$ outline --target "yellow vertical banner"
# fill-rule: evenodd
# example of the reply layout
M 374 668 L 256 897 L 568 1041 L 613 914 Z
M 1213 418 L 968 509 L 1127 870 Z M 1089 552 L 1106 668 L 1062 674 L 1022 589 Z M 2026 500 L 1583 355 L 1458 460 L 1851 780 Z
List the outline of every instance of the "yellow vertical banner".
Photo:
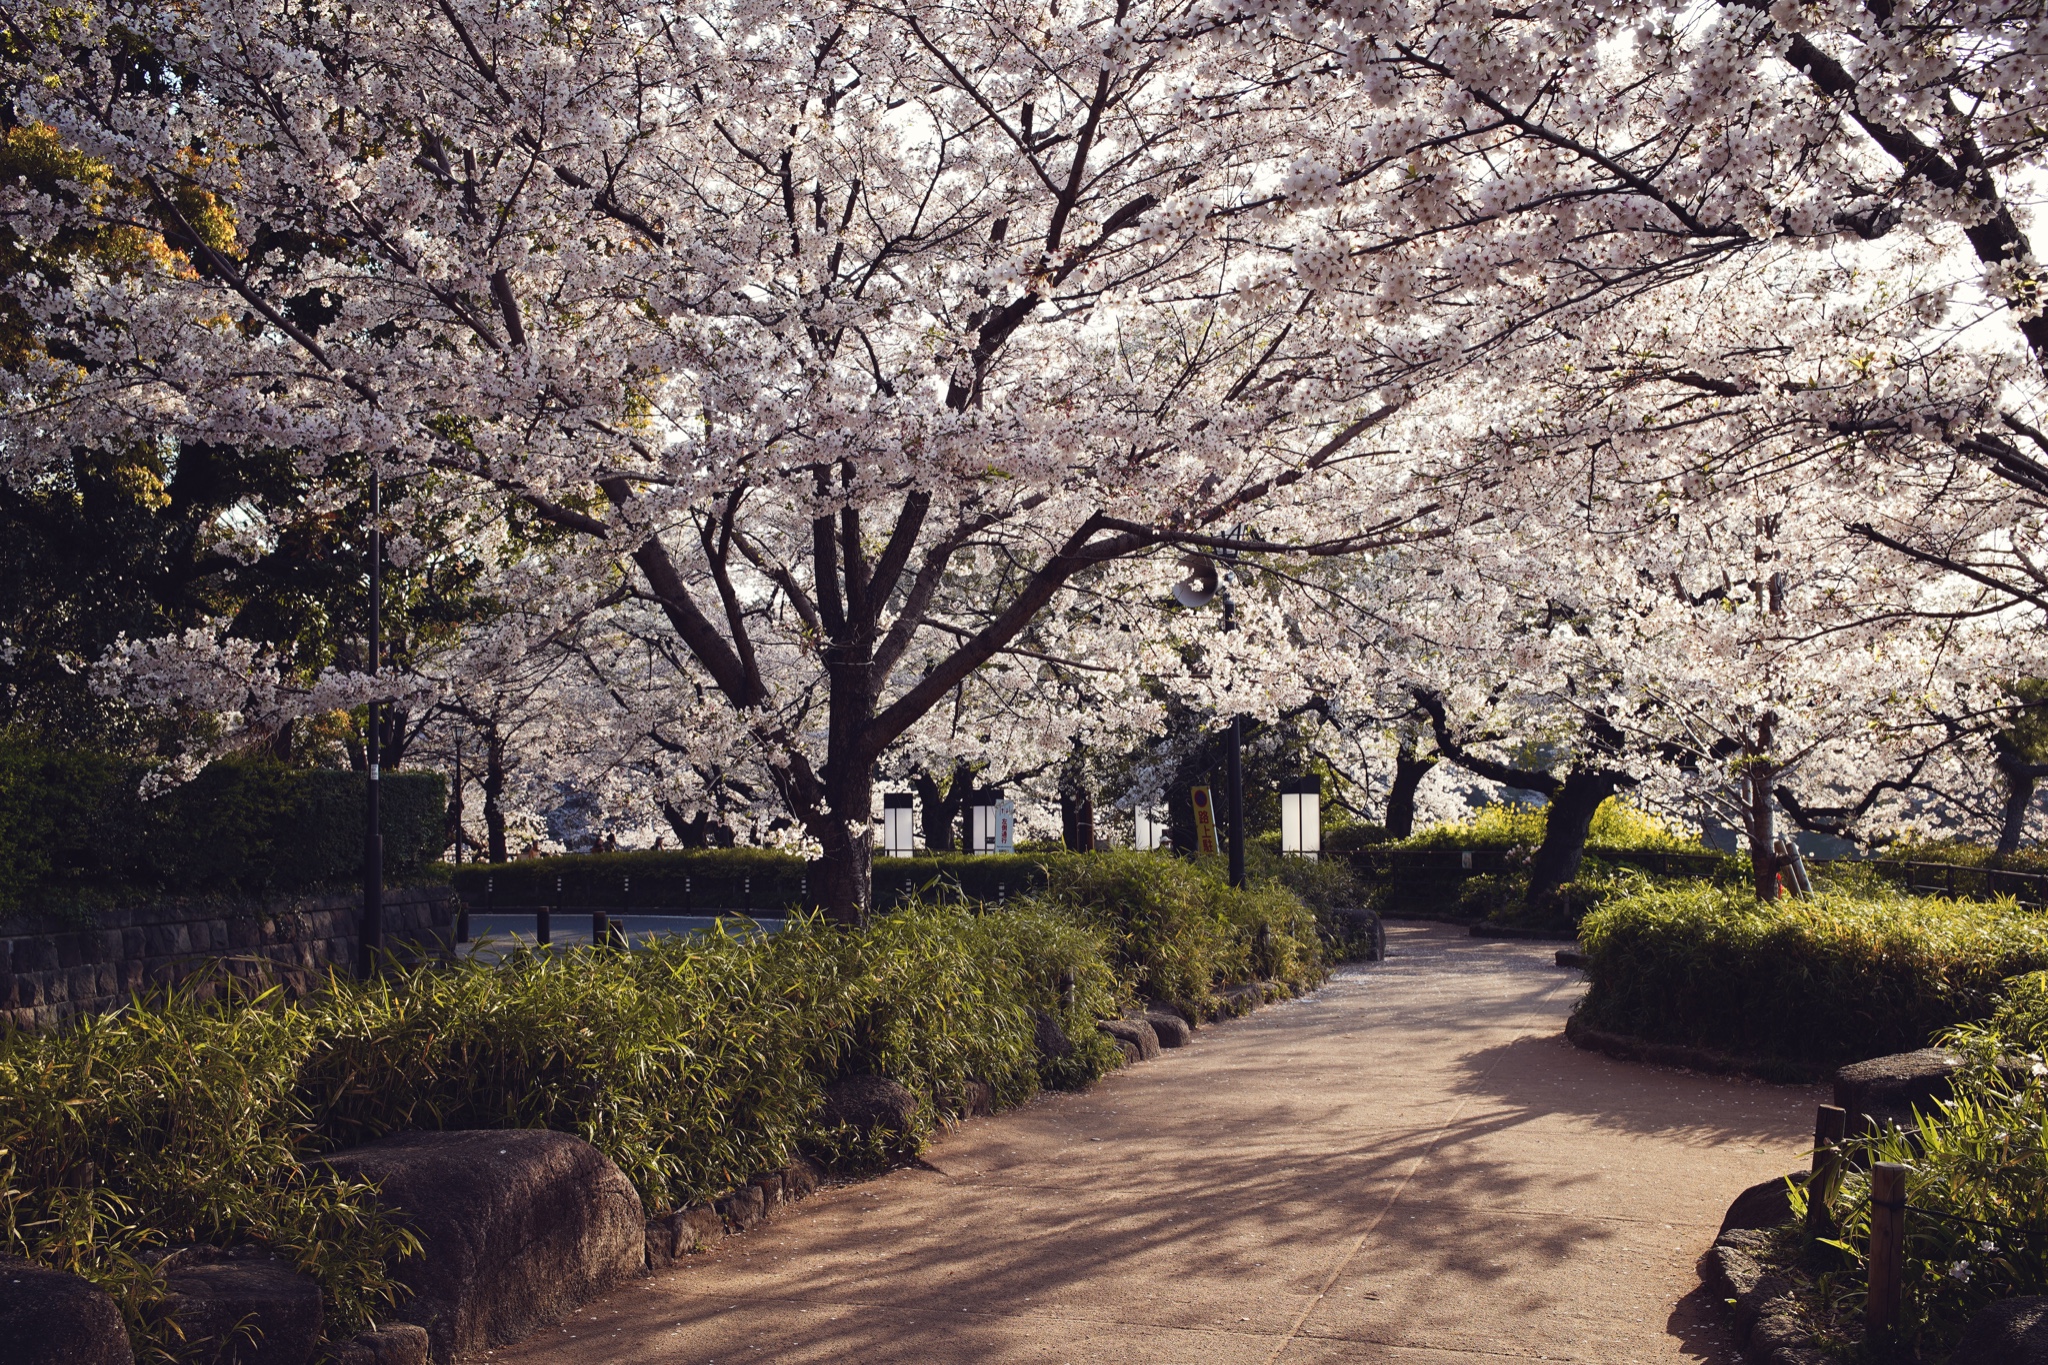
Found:
M 1192 793 L 1197 839 L 1197 852 L 1204 854 L 1215 854 L 1220 851 L 1210 789 L 1204 785 L 1192 788 Z

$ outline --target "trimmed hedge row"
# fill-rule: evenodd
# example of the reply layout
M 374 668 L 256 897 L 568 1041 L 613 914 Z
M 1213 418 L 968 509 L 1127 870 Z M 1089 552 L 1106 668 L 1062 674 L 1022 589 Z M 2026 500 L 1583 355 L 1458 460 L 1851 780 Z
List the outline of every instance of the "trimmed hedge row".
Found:
M 1205 1007 L 1215 986 L 1259 976 L 1304 986 L 1320 978 L 1324 942 L 1341 940 L 1328 915 L 1331 888 L 1349 885 L 1341 865 L 1278 866 L 1278 855 L 1262 861 L 1250 888 L 1236 891 L 1225 883 L 1220 858 L 1193 860 L 1164 854 L 1117 851 L 1085 854 L 941 855 L 876 860 L 874 873 L 877 910 L 929 901 L 1032 907 L 1077 918 L 1107 934 L 1115 966 L 1146 996 L 1196 1009 Z M 454 881 L 469 908 L 553 905 L 581 908 L 797 911 L 804 906 L 805 860 L 770 850 L 726 849 L 579 855 L 464 867 Z
M 1578 1010 L 1585 1024 L 1650 1041 L 1683 1044 L 1738 1055 L 1829 1065 L 1926 1046 L 1942 1030 L 1988 1015 L 2004 978 L 2048 967 L 2048 921 L 2011 904 L 1909 896 L 1885 889 L 1827 890 L 1812 898 L 1758 904 L 1741 887 L 1692 884 L 1647 888 L 1614 898 L 1588 915 L 1579 929 L 1591 988 Z
M 678 911 L 744 910 L 778 913 L 815 904 L 809 892 L 810 864 L 804 858 L 769 849 L 732 848 L 564 855 L 497 864 L 471 864 L 454 872 L 454 884 L 472 910 L 484 906 L 487 894 L 493 906 L 565 905 L 577 908 L 659 908 Z M 1098 857 L 1140 856 L 1161 863 L 1176 861 L 1170 855 L 1080 854 L 1059 851 L 1005 855 L 921 854 L 913 858 L 876 857 L 873 866 L 874 901 L 879 909 L 923 898 L 995 903 L 1043 891 L 1054 869 Z
M 300 891 L 360 876 L 366 783 L 362 775 L 341 770 L 297 769 L 269 761 L 236 760 L 214 763 L 189 782 L 147 801 L 138 794 L 145 769 L 137 762 L 100 754 L 0 743 L 0 912 L 67 908 L 87 899 L 130 893 L 249 894 Z M 446 786 L 439 774 L 401 771 L 385 774 L 380 808 L 387 872 L 393 878 L 416 876 L 438 858 L 445 843 Z

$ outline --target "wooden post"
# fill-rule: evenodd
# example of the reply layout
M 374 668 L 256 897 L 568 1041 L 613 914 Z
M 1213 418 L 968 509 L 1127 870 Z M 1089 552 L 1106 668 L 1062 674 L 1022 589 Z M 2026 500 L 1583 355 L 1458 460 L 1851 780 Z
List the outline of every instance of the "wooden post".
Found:
M 1890 1343 L 1896 1336 L 1903 1306 L 1905 1230 L 1905 1165 L 1893 1163 L 1875 1163 L 1871 1171 L 1871 1211 L 1866 1312 L 1866 1340 L 1874 1344 Z
M 1843 1108 L 1824 1104 L 1817 1107 L 1811 1170 L 1806 1187 L 1808 1201 L 1805 1222 L 1806 1234 L 1815 1238 L 1830 1235 L 1835 1230 L 1830 1206 L 1840 1179 L 1841 1145 L 1846 1133 L 1846 1113 Z

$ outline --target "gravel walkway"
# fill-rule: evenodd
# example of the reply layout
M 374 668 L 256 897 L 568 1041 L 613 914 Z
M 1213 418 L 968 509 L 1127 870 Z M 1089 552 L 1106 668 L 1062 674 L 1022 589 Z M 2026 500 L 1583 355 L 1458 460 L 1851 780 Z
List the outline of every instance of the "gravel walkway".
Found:
M 1316 995 L 1199 1032 L 1193 1045 L 1109 1077 L 1087 1094 L 1050 1096 L 1014 1112 L 968 1123 L 935 1141 L 923 1166 L 819 1194 L 776 1222 L 623 1290 L 495 1358 L 524 1365 L 732 1362 L 1274 1362 L 1733 1361 L 1738 1358 L 1693 1270 L 1736 1191 L 1798 1165 L 1819 1091 L 1653 1069 L 1577 1051 L 1560 1034 L 1582 978 L 1550 964 L 1554 946 L 1479 940 L 1438 925 L 1391 925 L 1389 962 L 1347 969 Z

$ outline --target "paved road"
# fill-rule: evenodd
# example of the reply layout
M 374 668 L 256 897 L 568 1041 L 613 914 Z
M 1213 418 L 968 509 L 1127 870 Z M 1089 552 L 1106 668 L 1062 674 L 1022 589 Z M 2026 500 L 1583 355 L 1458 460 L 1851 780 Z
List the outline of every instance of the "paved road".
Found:
M 1115 1075 L 1085 1094 L 1049 1096 L 1016 1112 L 965 1124 L 932 1144 L 925 1167 L 822 1193 L 775 1223 L 623 1290 L 495 1358 L 520 1365 L 638 1365 L 642 1362 L 1134 1362 L 1310 1365 L 1314 1362 L 1733 1361 L 1737 1357 L 1693 1271 L 1734 1192 L 1797 1165 L 1819 1092 L 1653 1069 L 1576 1051 L 1559 1032 L 1581 979 L 1550 964 L 1552 947 L 1474 940 L 1439 926 L 1391 925 L 1389 962 L 1345 971 L 1319 994 L 1200 1032 L 1192 1046 Z

